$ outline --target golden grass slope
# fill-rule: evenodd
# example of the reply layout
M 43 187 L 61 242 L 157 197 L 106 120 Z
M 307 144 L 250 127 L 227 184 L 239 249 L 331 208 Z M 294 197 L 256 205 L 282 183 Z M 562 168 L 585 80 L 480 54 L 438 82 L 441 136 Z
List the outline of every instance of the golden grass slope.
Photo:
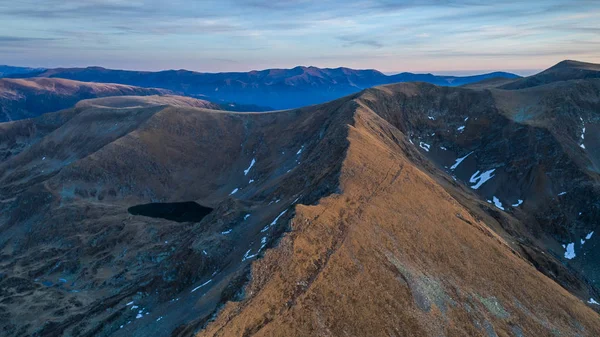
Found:
M 410 144 L 391 140 L 405 138 L 400 132 L 367 108 L 361 107 L 355 114 L 353 126 L 349 126 L 349 145 L 340 176 L 340 193 L 324 198 L 315 206 L 297 206 L 290 232 L 284 237 L 278 247 L 267 252 L 265 258 L 254 263 L 251 282 L 242 301 L 228 303 L 214 321 L 197 336 L 578 336 L 600 336 L 600 322 L 596 313 L 579 300 L 538 271 L 508 246 L 506 242 L 473 216 L 434 180 L 407 158 L 419 156 Z

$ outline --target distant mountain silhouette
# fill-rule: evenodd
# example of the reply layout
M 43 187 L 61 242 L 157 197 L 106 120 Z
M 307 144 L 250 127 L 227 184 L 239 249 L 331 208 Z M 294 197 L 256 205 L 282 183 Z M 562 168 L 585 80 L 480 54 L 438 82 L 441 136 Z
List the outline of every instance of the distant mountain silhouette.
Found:
M 14 75 L 22 75 L 30 73 L 38 73 L 45 70 L 44 68 L 37 68 L 19 67 L 4 65 L 0 65 L 0 77 L 4 77 Z
M 402 73 L 394 75 L 386 75 L 376 70 L 358 70 L 345 68 L 298 67 L 290 69 L 270 69 L 259 71 L 219 73 L 203 73 L 184 70 L 171 70 L 154 72 L 104 69 L 100 67 L 46 69 L 23 74 L 11 75 L 11 77 L 55 77 L 88 82 L 113 83 L 132 85 L 136 86 L 168 89 L 183 95 L 203 98 L 216 102 L 233 102 L 246 105 L 267 106 L 276 109 L 294 108 L 321 103 L 342 97 L 374 86 L 402 82 L 425 82 L 442 86 L 459 86 L 491 78 L 520 78 L 516 74 L 498 72 L 466 77 L 425 74 Z

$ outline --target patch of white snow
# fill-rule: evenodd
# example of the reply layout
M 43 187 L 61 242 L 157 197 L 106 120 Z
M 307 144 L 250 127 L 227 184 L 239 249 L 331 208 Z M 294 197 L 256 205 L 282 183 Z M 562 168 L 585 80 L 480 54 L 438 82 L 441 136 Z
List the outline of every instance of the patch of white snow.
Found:
M 458 158 L 456 159 L 455 164 L 450 167 L 451 170 L 455 170 L 462 162 L 463 161 L 470 155 L 475 151 L 471 151 L 471 152 L 464 156 L 465 157 Z
M 254 158 L 253 158 L 249 166 L 245 171 L 244 169 L 244 175 L 247 175 L 256 162 Z
M 477 189 L 490 179 L 494 177 L 495 176 L 491 174 L 496 170 L 494 169 L 483 172 L 481 175 L 479 170 L 472 175 L 469 181 L 475 185 L 471 186 L 473 190 L 474 189 Z
M 493 202 L 496 207 L 502 210 L 505 210 L 500 200 L 495 196 L 493 196 Z
M 264 227 L 261 231 L 261 232 L 265 232 L 267 230 L 272 226 L 275 225 L 279 218 L 284 215 L 287 211 L 288 210 L 284 210 L 268 225 Z
M 565 258 L 568 259 L 572 259 L 576 257 L 575 251 L 574 248 L 574 243 L 568 243 L 566 247 L 566 251 L 564 255 Z
M 191 289 L 191 293 L 195 292 L 196 290 L 200 289 L 200 288 L 205 286 L 211 282 L 212 282 L 212 279 L 209 280 L 197 287 L 192 290 Z

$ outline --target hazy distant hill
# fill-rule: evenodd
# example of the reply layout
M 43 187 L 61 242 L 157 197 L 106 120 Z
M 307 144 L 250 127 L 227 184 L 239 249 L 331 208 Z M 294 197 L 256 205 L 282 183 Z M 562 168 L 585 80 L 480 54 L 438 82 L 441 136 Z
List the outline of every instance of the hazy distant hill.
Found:
M 375 70 L 357 70 L 346 68 L 324 69 L 313 67 L 296 67 L 292 69 L 270 69 L 259 71 L 220 73 L 203 73 L 184 70 L 172 70 L 156 72 L 115 70 L 98 67 L 88 67 L 86 68 L 62 68 L 43 70 L 23 75 L 14 75 L 20 77 L 27 76 L 56 77 L 88 82 L 115 83 L 146 87 L 164 88 L 188 96 L 196 96 L 218 102 L 233 102 L 246 105 L 267 106 L 277 109 L 293 108 L 326 102 L 378 85 L 402 82 L 425 82 L 442 86 L 458 86 L 496 77 L 511 78 L 519 78 L 515 74 L 500 72 L 465 77 L 424 74 L 402 73 L 389 76 Z
M 44 113 L 56 111 L 74 106 L 79 100 L 99 97 L 131 95 L 163 95 L 171 93 L 167 90 L 163 89 L 143 88 L 126 85 L 82 82 L 64 79 L 37 78 L 25 79 L 14 79 L 6 78 L 0 80 L 0 123 L 10 121 L 36 117 Z
M 552 82 L 569 80 L 580 79 L 600 78 L 600 65 L 570 60 L 565 60 L 550 68 L 538 74 L 517 80 L 513 82 L 501 86 L 502 89 L 522 89 L 547 84 Z
M 0 65 L 0 77 L 4 77 L 14 75 L 25 75 L 29 73 L 40 73 L 38 72 L 43 71 L 46 69 L 40 68 L 16 67 L 12 66 L 2 65 Z

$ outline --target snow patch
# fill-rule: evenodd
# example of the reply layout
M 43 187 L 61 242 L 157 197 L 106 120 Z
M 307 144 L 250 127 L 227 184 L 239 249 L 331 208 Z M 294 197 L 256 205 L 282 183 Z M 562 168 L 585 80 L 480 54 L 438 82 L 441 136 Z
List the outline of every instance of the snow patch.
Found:
M 463 161 L 470 155 L 475 151 L 471 151 L 471 152 L 464 156 L 465 157 L 458 158 L 456 159 L 455 164 L 450 167 L 451 170 L 455 170 L 462 162 Z
M 229 230 L 221 232 L 222 235 L 226 235 L 232 232 L 232 229 L 229 229 Z
M 246 214 L 243 219 L 246 220 L 250 217 L 250 214 Z
M 594 233 L 594 231 L 593 231 L 589 233 L 588 233 L 585 238 L 587 240 L 591 239 L 591 238 Z
M 491 174 L 496 170 L 494 169 L 483 172 L 481 175 L 479 170 L 472 175 L 469 181 L 475 185 L 471 186 L 472 189 L 477 189 L 486 182 L 495 176 Z
M 239 190 L 239 188 L 236 188 L 228 195 L 232 195 L 238 192 Z
M 255 160 L 254 158 L 253 158 L 249 166 L 245 171 L 244 169 L 244 175 L 246 176 L 254 165 L 256 161 Z
M 251 251 L 251 249 L 249 249 L 245 254 L 242 260 L 242 262 L 248 259 L 249 259 L 253 258 L 257 256 L 257 254 L 249 255 Z
M 420 142 L 419 146 L 426 151 L 429 152 L 430 148 L 430 145 L 426 143 L 422 142 Z
M 447 150 L 447 148 L 443 146 L 440 146 L 440 149 L 445 150 Z
M 197 287 L 191 290 L 191 294 L 192 293 L 201 288 L 205 286 L 211 282 L 212 282 L 212 279 L 209 280 Z
M 461 126 L 457 128 L 457 131 L 460 131 L 462 134 L 463 130 L 464 132 L 465 126 Z
M 266 236 L 262 238 L 261 241 L 261 246 L 258 251 L 259 251 L 259 252 L 263 250 L 266 245 L 267 241 L 267 237 Z
M 262 232 L 264 232 L 268 230 L 271 226 L 275 225 L 279 218 L 284 215 L 287 211 L 288 210 L 285 210 L 279 214 L 270 224 L 264 227 L 261 231 Z
M 304 148 L 304 145 L 302 145 L 300 149 L 297 151 L 296 155 L 300 155 L 302 152 Z
M 566 251 L 564 255 L 565 258 L 568 259 L 572 259 L 576 257 L 575 251 L 574 248 L 575 244 L 573 243 L 568 243 L 566 247 Z
M 585 145 L 583 143 L 585 139 L 585 131 L 586 133 L 585 123 L 583 119 L 583 118 L 580 117 L 580 119 L 582 123 L 581 141 L 580 147 L 583 149 L 586 149 Z
M 597 302 L 594 298 L 590 298 L 590 299 L 587 303 L 596 305 L 600 305 L 600 303 Z
M 495 196 L 493 196 L 493 202 L 496 207 L 502 210 L 505 210 L 500 200 Z
M 429 116 L 428 115 L 428 119 L 433 120 L 435 120 L 435 117 Z
M 512 207 L 516 207 L 520 206 L 523 202 L 523 200 L 519 199 L 518 200 L 516 204 L 512 204 Z
M 560 196 L 567 194 L 567 192 L 562 192 L 557 195 Z

